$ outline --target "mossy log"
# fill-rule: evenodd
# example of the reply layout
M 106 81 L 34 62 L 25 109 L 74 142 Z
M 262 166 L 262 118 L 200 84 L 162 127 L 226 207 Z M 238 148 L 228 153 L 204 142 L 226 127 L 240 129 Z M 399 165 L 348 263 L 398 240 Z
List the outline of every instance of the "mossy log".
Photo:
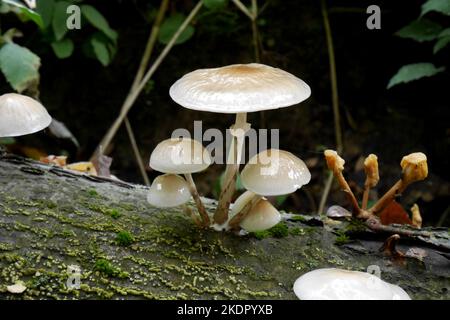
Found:
M 365 271 L 369 265 L 379 265 L 383 280 L 400 285 L 415 299 L 450 299 L 450 262 L 448 253 L 420 242 L 399 240 L 398 249 L 404 253 L 413 248 L 417 254 L 395 259 L 379 251 L 385 237 L 362 232 L 348 234 L 344 232 L 357 228 L 355 223 L 341 223 L 339 227 L 324 226 L 320 219 L 299 215 L 292 215 L 276 229 L 262 234 L 242 236 L 210 230 L 200 230 L 181 209 L 158 209 L 150 206 L 146 200 L 148 188 L 75 173 L 5 154 L 0 159 L 0 299 L 117 299 L 295 299 L 292 289 L 295 278 L 315 268 L 334 267 Z M 79 289 L 67 289 L 68 265 L 78 265 L 81 269 L 81 284 Z M 28 290 L 20 294 L 8 293 L 7 286 L 22 280 Z M 209 212 L 213 212 L 215 206 L 213 202 L 206 205 Z

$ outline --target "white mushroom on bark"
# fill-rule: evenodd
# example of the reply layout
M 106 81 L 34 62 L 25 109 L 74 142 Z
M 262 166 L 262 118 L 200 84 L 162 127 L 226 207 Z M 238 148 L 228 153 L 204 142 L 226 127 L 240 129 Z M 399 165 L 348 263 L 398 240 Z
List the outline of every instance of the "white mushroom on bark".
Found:
M 265 198 L 255 198 L 255 194 L 253 192 L 247 191 L 237 198 L 232 207 L 230 215 L 230 220 L 247 206 L 252 206 L 248 213 L 242 220 L 239 225 L 240 227 L 248 232 L 252 232 L 263 231 L 271 228 L 280 222 L 281 216 L 278 210 Z
M 52 119 L 43 105 L 37 101 L 27 96 L 14 93 L 9 93 L 0 96 L 0 137 L 13 137 L 31 134 L 44 129 L 50 125 Z
M 408 294 L 400 287 L 384 281 L 372 274 L 365 272 L 354 271 L 332 268 L 314 270 L 303 275 L 296 280 L 294 284 L 293 289 L 297 297 L 301 300 L 411 300 Z
M 246 218 L 246 217 L 264 196 L 276 196 L 289 194 L 294 192 L 310 182 L 311 175 L 305 163 L 300 159 L 291 153 L 286 151 L 275 149 L 268 149 L 252 157 L 244 168 L 241 174 L 241 180 L 244 187 L 248 190 L 244 195 L 252 200 L 247 201 L 245 206 L 238 212 L 234 212 L 233 216 L 228 223 L 231 228 L 235 228 L 241 224 Z
M 211 112 L 236 114 L 235 124 L 230 128 L 233 138 L 228 156 L 226 169 L 218 205 L 213 221 L 218 224 L 223 224 L 228 218 L 229 205 L 235 190 L 236 176 L 239 170 L 244 139 L 246 132 L 250 129 L 250 125 L 247 121 L 247 113 L 282 108 L 297 104 L 307 99 L 311 93 L 310 87 L 302 80 L 287 72 L 280 69 L 261 64 L 253 63 L 249 64 L 236 64 L 218 68 L 200 69 L 187 74 L 173 84 L 170 90 L 170 95 L 175 102 L 188 109 Z
M 185 213 L 194 220 L 197 225 L 201 226 L 202 222 L 199 219 L 186 204 L 191 197 L 190 187 L 184 178 L 179 175 L 173 174 L 166 174 L 156 177 L 153 181 L 147 196 L 147 201 L 153 206 L 161 208 L 168 208 L 172 207 L 183 206 Z
M 203 171 L 211 164 L 211 159 L 209 153 L 200 142 L 189 138 L 172 138 L 160 142 L 153 151 L 150 158 L 150 167 L 156 170 L 164 173 L 179 174 L 184 174 L 191 194 L 195 202 L 200 215 L 202 219 L 202 223 L 205 227 L 210 225 L 210 219 L 201 200 L 192 177 L 192 173 Z

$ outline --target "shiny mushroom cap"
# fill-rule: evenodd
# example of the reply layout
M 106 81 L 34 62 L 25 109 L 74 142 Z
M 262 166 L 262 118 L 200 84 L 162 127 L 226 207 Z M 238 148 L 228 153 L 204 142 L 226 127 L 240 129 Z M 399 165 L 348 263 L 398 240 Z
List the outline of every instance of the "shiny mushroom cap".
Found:
M 388 283 L 369 273 L 331 268 L 313 270 L 303 275 L 295 281 L 293 289 L 298 298 L 302 300 L 410 300 L 409 295 L 399 286 Z
M 310 181 L 311 175 L 305 163 L 293 154 L 286 151 L 275 149 L 269 149 L 259 153 L 250 159 L 248 163 L 244 168 L 241 174 L 241 180 L 244 187 L 248 190 L 260 195 L 267 196 L 274 196 L 288 194 L 292 193 L 299 189 Z
M 150 158 L 150 167 L 157 171 L 165 173 L 182 174 L 193 173 L 205 170 L 211 163 L 211 159 L 209 153 L 200 142 L 189 138 L 172 138 L 160 142 L 153 151 Z
M 263 231 L 271 228 L 280 222 L 281 216 L 278 210 L 268 201 L 264 197 L 256 203 L 252 209 L 245 218 L 241 221 L 240 226 L 243 229 L 249 232 Z M 251 201 L 254 196 L 254 193 L 247 191 L 238 198 L 233 205 L 230 215 L 231 218 L 237 214 Z
M 27 96 L 14 93 L 9 93 L 0 96 L 0 137 L 12 137 L 25 135 L 37 132 L 49 126 L 52 119 L 43 105 L 37 101 Z
M 249 64 L 236 64 L 218 68 L 200 69 L 187 74 L 173 84 L 169 92 L 172 99 L 183 107 L 194 110 L 222 113 L 243 113 L 282 108 L 297 104 L 307 99 L 311 93 L 310 87 L 304 81 L 285 71 L 262 64 L 253 63 Z
M 184 180 L 181 176 L 173 174 L 165 174 L 155 178 L 150 188 L 150 191 L 147 197 L 147 201 L 153 206 L 162 208 L 179 206 L 188 202 L 191 196 L 188 183 Z

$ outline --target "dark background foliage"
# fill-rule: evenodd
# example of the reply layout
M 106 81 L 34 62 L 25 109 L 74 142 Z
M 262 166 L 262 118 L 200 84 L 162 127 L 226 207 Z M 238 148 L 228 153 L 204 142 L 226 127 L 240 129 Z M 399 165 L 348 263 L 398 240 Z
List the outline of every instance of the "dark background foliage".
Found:
M 399 161 L 407 153 L 421 151 L 429 156 L 430 178 L 425 182 L 414 186 L 403 200 L 406 208 L 416 201 L 423 209 L 424 221 L 428 223 L 436 222 L 449 205 L 449 165 L 450 147 L 449 104 L 449 72 L 386 90 L 389 80 L 403 64 L 427 61 L 432 54 L 432 46 L 393 36 L 395 32 L 419 16 L 422 0 L 350 1 L 328 1 L 331 27 L 334 39 L 345 148 L 344 157 L 347 161 L 347 173 L 355 183 L 363 184 L 363 174 L 360 169 L 361 157 L 371 153 L 378 154 L 381 170 L 380 192 L 385 190 L 400 176 Z M 63 149 L 69 150 L 72 161 L 87 159 L 115 118 L 134 78 L 151 26 L 147 15 L 160 1 L 144 1 L 104 0 L 84 2 L 92 4 L 102 12 L 119 35 L 117 55 L 111 64 L 106 68 L 94 60 L 86 59 L 79 50 L 70 59 L 58 60 L 34 29 L 28 25 L 22 29 L 27 36 L 18 41 L 37 53 L 42 58 L 40 98 L 53 116 L 66 124 L 80 141 L 81 149 L 78 153 L 70 147 L 43 134 L 25 138 L 23 142 L 38 145 L 49 153 L 59 153 Z M 310 161 L 313 179 L 311 184 L 286 201 L 285 209 L 313 211 L 320 197 L 326 173 L 321 154 L 324 147 L 335 148 L 327 47 L 319 0 L 271 0 L 260 16 L 259 25 L 263 46 L 262 63 L 283 68 L 305 80 L 312 87 L 312 96 L 302 104 L 281 110 L 250 114 L 249 119 L 254 128 L 280 128 L 280 146 Z M 224 11 L 219 13 L 202 12 L 194 22 L 195 34 L 189 41 L 174 47 L 154 76 L 150 87 L 142 94 L 129 114 L 145 163 L 156 144 L 169 136 L 175 128 L 187 128 L 192 130 L 194 120 L 203 120 L 203 128 L 217 127 L 224 130 L 233 122 L 232 116 L 197 112 L 185 109 L 171 101 L 168 92 L 170 85 L 184 74 L 195 69 L 254 61 L 249 19 L 231 5 Z M 133 181 L 140 180 L 125 130 L 121 129 L 115 139 L 111 155 L 114 159 L 112 171 L 121 178 Z M 371 4 L 380 5 L 382 13 L 382 30 L 367 30 L 365 9 Z M 214 169 L 197 176 L 202 194 L 212 196 L 212 186 L 220 173 L 219 168 Z M 169 12 L 187 13 L 195 4 L 195 0 L 171 1 Z M 448 49 L 434 58 L 436 65 L 448 65 Z M 330 201 L 344 202 L 336 189 Z M 0 92 L 9 91 L 7 83 L 0 79 Z M 163 45 L 158 44 L 155 51 L 160 51 Z M 150 171 L 151 178 L 158 175 Z

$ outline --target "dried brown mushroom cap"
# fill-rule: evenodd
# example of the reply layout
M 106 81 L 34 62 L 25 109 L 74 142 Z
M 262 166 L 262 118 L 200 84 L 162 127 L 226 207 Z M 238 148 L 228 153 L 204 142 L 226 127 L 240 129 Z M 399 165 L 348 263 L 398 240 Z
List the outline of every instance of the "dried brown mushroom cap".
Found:
M 425 154 L 421 152 L 413 153 L 403 157 L 400 164 L 402 168 L 402 179 L 406 185 L 416 181 L 424 180 L 428 175 L 427 158 Z
M 43 105 L 37 101 L 27 96 L 14 93 L 9 93 L 0 96 L 0 137 L 12 137 L 25 135 L 37 132 L 49 126 L 52 119 Z
M 366 176 L 366 180 L 365 184 L 372 188 L 376 186 L 379 181 L 380 177 L 379 176 L 378 163 L 378 159 L 376 155 L 372 154 L 371 154 L 365 159 L 364 164 L 364 168 Z
M 324 153 L 328 168 L 332 171 L 335 172 L 343 171 L 344 169 L 345 160 L 339 156 L 337 152 L 333 150 L 325 150 Z
M 244 187 L 258 195 L 269 196 L 283 195 L 292 193 L 299 189 L 304 185 L 308 184 L 311 178 L 311 175 L 305 163 L 300 159 L 291 153 L 286 151 L 275 149 L 269 149 L 259 153 L 250 159 L 248 164 L 244 168 L 241 174 L 241 180 Z
M 297 104 L 307 99 L 311 93 L 310 87 L 304 81 L 285 71 L 262 64 L 253 63 L 249 64 L 238 64 L 215 68 L 196 70 L 185 75 L 173 84 L 169 92 L 172 99 L 183 107 L 194 110 L 222 113 L 243 113 L 282 108 Z

